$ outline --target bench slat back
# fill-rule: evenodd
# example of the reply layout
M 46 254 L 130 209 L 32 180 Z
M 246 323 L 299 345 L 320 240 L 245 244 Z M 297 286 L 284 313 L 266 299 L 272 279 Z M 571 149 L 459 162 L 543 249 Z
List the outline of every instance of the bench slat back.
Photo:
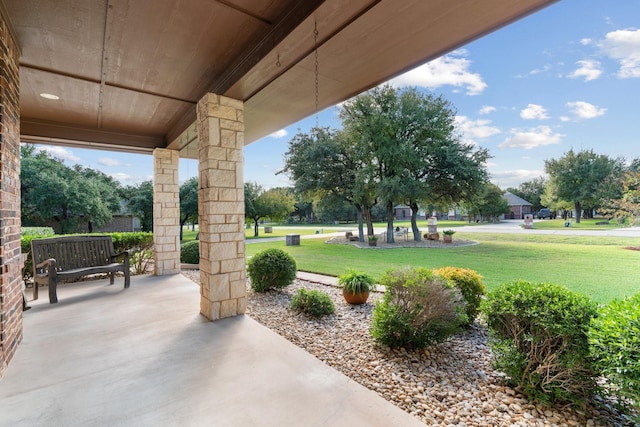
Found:
M 99 266 L 111 263 L 111 257 L 114 253 L 113 243 L 110 236 L 67 236 L 63 237 L 40 239 L 34 239 L 31 243 L 34 269 L 38 263 L 51 258 L 56 259 L 56 269 L 60 271 L 91 266 Z

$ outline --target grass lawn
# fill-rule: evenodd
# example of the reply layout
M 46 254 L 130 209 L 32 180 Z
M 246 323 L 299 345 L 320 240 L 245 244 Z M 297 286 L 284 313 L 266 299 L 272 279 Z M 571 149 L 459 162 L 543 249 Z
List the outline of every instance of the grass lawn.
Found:
M 483 277 L 488 290 L 494 289 L 502 283 L 519 279 L 537 282 L 550 282 L 564 285 L 573 290 L 581 292 L 601 303 L 640 292 L 640 280 L 637 273 L 637 267 L 640 262 L 640 251 L 625 250 L 625 246 L 640 246 L 640 238 L 492 234 L 476 233 L 457 233 L 455 238 L 479 241 L 480 245 L 442 249 L 414 248 L 380 249 L 359 249 L 350 245 L 325 244 L 323 239 L 303 240 L 300 246 L 286 246 L 284 241 L 246 244 L 247 257 L 269 247 L 278 247 L 290 253 L 296 260 L 300 270 L 336 276 L 351 268 L 368 272 L 377 278 L 386 270 L 403 266 L 420 266 L 431 268 L 446 266 L 456 266 L 470 268 L 479 272 Z
M 566 221 L 562 219 L 542 220 L 534 222 L 534 229 L 562 229 L 566 228 L 565 223 L 570 220 L 571 223 L 570 228 L 574 229 L 597 230 L 602 230 L 620 228 L 625 227 L 625 225 L 618 224 L 616 221 L 612 221 L 608 224 L 596 224 L 607 220 L 599 218 L 596 219 L 581 219 L 581 223 L 576 223 L 574 218 Z

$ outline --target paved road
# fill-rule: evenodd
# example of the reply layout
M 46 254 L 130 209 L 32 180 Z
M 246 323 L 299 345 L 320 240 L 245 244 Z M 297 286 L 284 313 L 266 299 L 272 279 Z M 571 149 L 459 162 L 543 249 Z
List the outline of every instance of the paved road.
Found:
M 499 223 L 455 227 L 455 231 L 474 233 L 474 232 L 493 233 L 530 234 L 557 235 L 590 236 L 607 236 L 636 238 L 640 237 L 640 227 L 623 228 L 617 229 L 591 230 L 576 229 L 571 227 L 560 229 L 547 230 L 535 228 L 536 223 L 543 220 L 534 220 L 534 228 L 532 229 L 525 229 L 521 227 L 523 220 L 504 220 Z M 300 239 L 329 238 L 349 230 L 347 228 L 337 232 L 320 234 L 302 235 Z M 286 240 L 285 237 L 275 237 L 271 238 L 263 238 L 246 240 L 247 244 L 263 242 L 278 241 Z M 375 228 L 376 234 L 384 232 L 385 228 Z M 354 225 L 353 231 L 357 231 L 357 226 Z M 317 229 L 319 227 L 307 227 Z

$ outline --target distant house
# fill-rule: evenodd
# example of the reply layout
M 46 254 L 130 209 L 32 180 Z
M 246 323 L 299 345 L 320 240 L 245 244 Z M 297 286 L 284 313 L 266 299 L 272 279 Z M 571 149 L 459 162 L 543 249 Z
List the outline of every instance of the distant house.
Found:
M 506 199 L 511 209 L 510 213 L 503 216 L 504 219 L 524 219 L 524 216 L 528 214 L 533 214 L 533 205 L 529 202 L 510 192 L 505 192 L 502 198 Z

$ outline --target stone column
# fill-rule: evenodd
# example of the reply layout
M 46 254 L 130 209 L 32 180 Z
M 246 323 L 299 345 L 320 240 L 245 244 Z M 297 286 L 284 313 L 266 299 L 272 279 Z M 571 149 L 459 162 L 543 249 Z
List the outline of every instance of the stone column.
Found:
M 243 116 L 243 102 L 213 94 L 207 94 L 198 103 L 197 118 L 199 161 L 199 211 L 200 247 L 201 314 L 212 320 L 244 314 L 246 307 L 246 273 L 244 243 L 244 193 L 243 170 L 244 127 Z
M 179 198 L 179 179 L 178 175 L 179 157 L 178 151 L 166 149 L 155 149 L 153 154 L 154 158 L 154 167 L 153 222 L 154 243 L 155 255 L 155 263 L 154 274 L 159 275 L 175 274 L 180 272 L 180 228 L 179 217 L 180 213 Z
M 23 336 L 23 324 L 22 269 L 24 265 L 24 258 L 21 252 L 20 183 L 20 128 L 19 105 L 19 50 L 9 24 L 2 12 L 4 8 L 0 7 L 0 378 L 14 355 Z

